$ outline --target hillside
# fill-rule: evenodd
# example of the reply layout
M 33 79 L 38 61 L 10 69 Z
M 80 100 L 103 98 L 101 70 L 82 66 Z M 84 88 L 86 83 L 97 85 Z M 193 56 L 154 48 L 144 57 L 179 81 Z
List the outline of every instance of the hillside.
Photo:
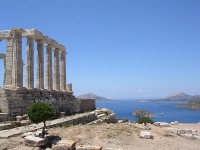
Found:
M 77 98 L 82 99 L 95 99 L 97 101 L 109 101 L 111 100 L 101 96 L 98 96 L 92 93 L 87 93 L 89 94 L 85 94 L 78 96 L 77 97 Z
M 151 102 L 166 101 L 190 101 L 197 98 L 200 98 L 200 95 L 193 95 L 195 96 L 188 95 L 183 92 L 175 92 L 177 93 L 173 93 L 164 98 L 155 100 L 141 100 L 136 102 Z
M 164 100 L 168 100 L 179 101 L 179 100 L 186 101 L 190 100 L 193 96 L 188 95 L 183 92 L 175 92 L 177 93 L 173 93 L 169 95 L 165 98 L 164 99 Z
M 200 110 L 200 98 L 195 98 L 189 101 L 185 104 L 180 104 L 176 105 L 176 107 L 187 108 L 185 109 L 194 110 Z
M 199 98 L 200 96 L 200 95 L 196 95 L 194 96 L 188 95 L 183 92 L 176 92 L 178 93 L 173 93 L 169 95 L 165 98 L 164 99 L 160 99 L 160 100 L 165 101 L 189 101 L 195 98 Z

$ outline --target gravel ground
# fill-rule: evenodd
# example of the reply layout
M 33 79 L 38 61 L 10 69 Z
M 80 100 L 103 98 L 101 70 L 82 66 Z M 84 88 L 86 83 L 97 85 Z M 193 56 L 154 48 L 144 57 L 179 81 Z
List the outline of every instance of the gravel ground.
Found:
M 155 125 L 150 125 L 151 129 L 150 132 L 153 136 L 153 139 L 143 139 L 138 136 L 141 130 L 133 126 L 133 124 L 123 123 L 118 123 L 116 124 L 111 124 L 89 125 L 81 125 L 59 128 L 61 127 L 53 128 L 49 129 L 49 133 L 48 136 L 58 136 L 62 139 L 75 140 L 77 144 L 75 145 L 93 145 L 102 146 L 104 150 L 107 148 L 111 148 L 129 150 L 179 150 L 177 149 L 184 150 L 200 150 L 200 139 L 190 139 L 171 133 L 164 132 L 167 130 L 167 127 L 162 128 L 154 126 Z M 38 149 L 26 146 L 25 147 L 24 140 L 19 136 L 15 136 L 17 137 L 13 137 L 6 139 L 0 139 L 0 149 L 3 150 L 9 149 L 16 150 L 27 150 Z M 181 124 L 172 126 L 171 127 L 183 129 L 197 129 L 200 133 L 200 124 Z

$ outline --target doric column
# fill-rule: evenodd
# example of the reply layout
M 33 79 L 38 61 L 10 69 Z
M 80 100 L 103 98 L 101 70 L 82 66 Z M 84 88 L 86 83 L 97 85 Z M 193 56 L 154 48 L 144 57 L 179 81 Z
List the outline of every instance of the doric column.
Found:
M 66 53 L 67 52 L 63 51 L 59 53 L 61 54 L 60 57 L 60 90 L 62 91 L 66 91 Z
M 13 37 L 8 37 L 6 40 L 6 66 L 5 70 L 6 70 L 5 72 L 6 76 L 5 83 L 4 87 L 7 88 L 11 87 L 12 85 L 12 73 L 13 57 Z
M 4 89 L 5 87 L 6 75 L 6 60 L 4 58 L 4 73 L 3 84 Z
M 28 37 L 27 38 L 26 54 L 26 87 L 30 89 L 30 88 L 34 88 L 34 40 Z
M 53 82 L 52 77 L 53 79 L 52 74 L 52 46 L 50 45 L 46 45 L 46 89 L 49 90 L 53 90 Z
M 36 40 L 37 44 L 37 66 L 36 81 L 36 88 L 40 89 L 44 89 L 44 45 L 42 40 Z
M 59 49 L 55 48 L 54 51 L 54 80 L 53 78 L 54 86 L 53 88 L 55 89 L 53 90 L 60 91 L 60 80 L 59 65 Z
M 12 29 L 13 35 L 13 60 L 12 64 L 13 62 L 12 69 L 12 87 L 23 87 L 23 69 L 22 52 L 22 32 L 24 32 L 24 30 L 20 28 L 14 28 L 16 29 Z

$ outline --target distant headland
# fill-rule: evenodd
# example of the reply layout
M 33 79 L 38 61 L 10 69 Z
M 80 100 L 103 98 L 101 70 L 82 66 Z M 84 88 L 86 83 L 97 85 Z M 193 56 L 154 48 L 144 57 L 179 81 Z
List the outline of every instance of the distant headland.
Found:
M 175 105 L 175 107 L 179 107 L 184 108 L 191 110 L 200 110 L 200 95 L 193 95 L 195 96 L 188 95 L 183 92 L 179 92 L 177 93 L 173 93 L 169 95 L 165 98 L 156 100 L 144 100 L 134 101 L 137 102 L 157 102 L 172 101 L 187 101 L 187 103 L 185 104 L 179 104 Z
M 97 101 L 113 101 L 113 100 L 105 98 L 106 97 L 99 96 L 92 93 L 87 93 L 89 94 L 85 94 L 78 96 L 77 97 L 77 98 L 82 99 L 95 99 Z
M 154 102 L 169 101 L 188 101 L 198 98 L 200 98 L 200 95 L 196 95 L 192 96 L 184 93 L 185 92 L 175 92 L 177 93 L 173 93 L 164 98 L 160 99 L 152 100 L 138 100 L 135 102 Z

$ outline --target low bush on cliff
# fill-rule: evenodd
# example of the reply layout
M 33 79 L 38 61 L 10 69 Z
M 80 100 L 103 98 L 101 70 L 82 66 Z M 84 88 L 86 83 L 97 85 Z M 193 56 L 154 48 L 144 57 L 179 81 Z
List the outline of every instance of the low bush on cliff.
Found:
M 153 121 L 149 118 L 141 116 L 141 117 L 138 118 L 136 122 L 140 124 L 144 123 L 148 123 L 153 124 L 155 122 Z

